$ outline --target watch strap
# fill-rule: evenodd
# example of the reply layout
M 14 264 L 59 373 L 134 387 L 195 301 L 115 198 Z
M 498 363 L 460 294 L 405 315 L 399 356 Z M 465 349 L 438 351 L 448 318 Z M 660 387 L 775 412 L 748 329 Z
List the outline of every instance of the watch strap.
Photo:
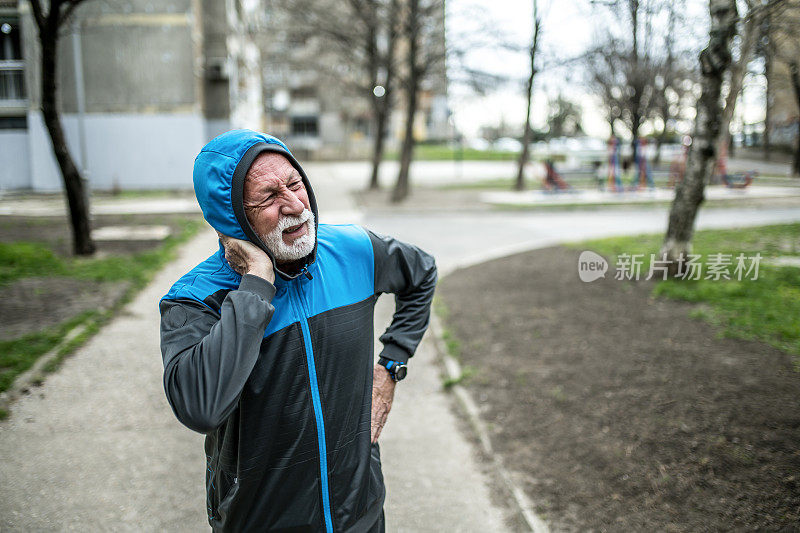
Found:
M 401 380 L 406 376 L 404 371 L 401 376 L 398 376 L 397 370 L 400 368 L 407 369 L 405 363 L 397 361 L 392 360 L 384 357 L 380 357 L 378 363 L 386 368 L 392 378 L 396 382 Z

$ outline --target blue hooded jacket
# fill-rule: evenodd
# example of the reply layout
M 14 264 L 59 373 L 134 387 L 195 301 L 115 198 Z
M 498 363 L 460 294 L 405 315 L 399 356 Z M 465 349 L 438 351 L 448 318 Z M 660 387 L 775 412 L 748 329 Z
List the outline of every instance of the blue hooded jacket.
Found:
M 384 494 L 378 446 L 370 444 L 374 305 L 380 293 L 395 293 L 397 308 L 393 321 L 380 339 L 384 346 L 381 356 L 405 363 L 413 354 L 428 324 L 430 304 L 437 279 L 434 258 L 413 246 L 353 225 L 328 225 L 317 222 L 316 244 L 297 272 L 277 270 L 274 284 L 253 275 L 240 276 L 226 264 L 223 247 L 179 279 L 160 302 L 165 394 L 177 418 L 189 428 L 206 434 L 206 480 L 208 520 L 215 531 L 369 531 L 380 519 Z M 207 143 L 194 162 L 194 188 L 205 218 L 218 232 L 255 243 L 274 260 L 273 254 L 258 237 L 244 214 L 243 185 L 246 172 L 258 154 L 268 150 L 284 155 L 302 176 L 316 222 L 319 218 L 311 184 L 301 167 L 280 139 L 247 130 L 233 130 Z

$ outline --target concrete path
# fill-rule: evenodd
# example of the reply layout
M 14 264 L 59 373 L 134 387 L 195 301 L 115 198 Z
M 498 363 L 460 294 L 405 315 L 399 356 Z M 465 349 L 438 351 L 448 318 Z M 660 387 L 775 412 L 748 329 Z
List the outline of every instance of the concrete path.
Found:
M 375 231 L 392 234 L 399 238 L 418 245 L 436 256 L 441 275 L 460 267 L 523 251 L 571 241 L 612 236 L 663 232 L 667 225 L 668 207 L 646 208 L 605 209 L 590 211 L 498 212 L 423 214 L 390 214 L 371 212 L 364 215 L 362 223 Z M 701 209 L 696 224 L 697 229 L 715 229 L 795 222 L 800 222 L 800 207 L 770 207 L 747 208 L 727 208 Z
M 12 406 L 12 416 L 0 425 L 0 530 L 19 531 L 64 530 L 207 531 L 204 506 L 202 437 L 180 426 L 171 413 L 162 390 L 156 302 L 174 280 L 216 248 L 213 232 L 206 231 L 184 247 L 179 258 L 162 271 L 142 293 L 42 386 Z M 388 490 L 387 513 L 388 531 L 504 531 L 504 511 L 492 502 L 491 479 L 482 470 L 451 409 L 451 398 L 441 391 L 439 372 L 430 340 L 424 340 L 411 364 L 410 377 L 398 387 L 396 402 L 381 442 Z M 323 222 L 357 220 L 371 228 L 413 242 L 434 253 L 443 273 L 465 264 L 570 239 L 664 230 L 667 209 L 615 210 L 580 212 L 385 215 L 355 212 L 342 190 L 352 183 L 362 184 L 360 177 L 317 169 L 311 175 L 318 193 Z M 698 227 L 724 227 L 800 220 L 800 209 L 740 209 L 701 210 Z M 390 299 L 383 297 L 376 316 L 376 336 L 389 323 L 392 310 Z
M 651 190 L 629 191 L 618 193 L 608 191 L 572 189 L 561 193 L 554 193 L 541 190 L 486 192 L 480 195 L 481 201 L 494 205 L 504 206 L 583 205 L 624 204 L 639 204 L 671 202 L 675 195 L 674 189 L 656 188 Z M 707 186 L 704 193 L 706 201 L 800 197 L 800 187 L 788 187 L 753 185 L 745 189 L 734 189 L 719 185 Z

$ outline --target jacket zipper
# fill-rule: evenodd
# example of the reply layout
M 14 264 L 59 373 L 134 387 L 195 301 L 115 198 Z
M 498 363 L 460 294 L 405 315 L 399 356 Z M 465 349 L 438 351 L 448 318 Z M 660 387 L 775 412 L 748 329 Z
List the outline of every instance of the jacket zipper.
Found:
M 327 455 L 323 414 L 314 360 L 309 326 L 307 321 L 308 313 L 298 282 L 293 283 L 297 297 L 297 302 L 300 307 L 299 318 L 304 341 L 310 386 L 317 430 L 319 454 L 321 488 L 324 519 L 327 533 L 333 533 L 333 527 L 331 515 L 328 481 Z

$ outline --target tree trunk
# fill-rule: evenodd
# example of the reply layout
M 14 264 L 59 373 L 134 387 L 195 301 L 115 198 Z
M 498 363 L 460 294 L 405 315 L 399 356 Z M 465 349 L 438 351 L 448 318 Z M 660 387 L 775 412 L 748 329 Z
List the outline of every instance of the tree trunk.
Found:
M 638 132 L 641 120 L 639 110 L 640 110 L 642 94 L 639 78 L 641 74 L 638 70 L 640 65 L 638 53 L 638 8 L 641 6 L 639 0 L 629 0 L 629 7 L 631 16 L 632 32 L 632 48 L 631 52 L 632 58 L 632 64 L 637 68 L 634 85 L 628 87 L 632 92 L 630 103 L 631 119 L 631 133 L 632 137 L 631 142 L 632 154 L 635 159 L 637 148 Z
M 419 0 L 409 0 L 406 26 L 408 44 L 407 57 L 407 66 L 408 78 L 406 86 L 407 99 L 406 106 L 405 129 L 400 158 L 400 167 L 397 180 L 391 196 L 391 202 L 396 203 L 403 201 L 409 194 L 410 190 L 409 177 L 410 165 L 412 160 L 414 145 L 413 129 L 414 125 L 414 118 L 417 110 L 420 72 L 417 55 L 418 55 L 420 25 L 419 20 Z
M 612 118 L 608 118 L 607 120 L 610 128 L 610 137 L 616 137 L 616 131 L 615 124 L 616 120 Z
M 57 90 L 56 65 L 58 28 L 56 23 L 46 28 L 40 28 L 39 33 L 41 48 L 41 104 L 44 121 L 53 146 L 53 150 L 63 178 L 69 208 L 73 237 L 73 250 L 76 255 L 92 255 L 96 249 L 91 237 L 88 200 L 84 181 L 68 150 L 57 107 Z
M 652 164 L 654 168 L 660 164 L 661 160 L 661 155 L 662 147 L 664 143 L 664 134 L 658 136 L 656 140 L 656 145 L 655 152 L 653 158 Z
M 527 105 L 521 152 L 519 158 L 517 175 L 514 188 L 518 191 L 525 190 L 524 170 L 529 158 L 529 146 L 531 139 L 531 127 L 530 123 L 531 117 L 532 95 L 534 78 L 536 73 L 535 66 L 535 59 L 538 41 L 539 24 L 537 9 L 537 1 L 533 0 L 533 36 L 530 51 L 530 71 L 526 87 Z
M 767 162 L 770 158 L 771 146 L 770 134 L 771 114 L 771 90 L 772 64 L 771 52 L 769 48 L 772 44 L 768 44 L 767 50 L 764 55 L 765 67 L 765 123 L 763 141 L 763 157 Z
M 738 97 L 742 89 L 747 67 L 756 44 L 756 36 L 760 31 L 762 16 L 751 12 L 745 22 L 742 37 L 742 42 L 739 60 L 730 67 L 730 89 L 725 102 L 720 129 L 719 149 L 730 144 L 730 125 L 732 121 Z
M 375 111 L 375 137 L 373 143 L 372 166 L 371 176 L 369 186 L 370 191 L 379 189 L 379 170 L 383 157 L 386 117 L 383 107 L 381 103 L 377 103 Z M 386 93 L 383 98 L 387 97 Z
M 640 127 L 641 118 L 638 113 L 634 113 L 632 117 L 633 118 L 632 127 L 631 152 L 633 161 L 635 161 L 636 156 L 638 148 L 638 135 Z
M 381 98 L 374 97 L 374 124 L 375 138 L 373 143 L 372 168 L 369 186 L 370 191 L 379 189 L 379 172 L 385 144 L 386 131 L 392 107 L 392 95 L 394 79 L 394 55 L 396 40 L 396 30 L 394 26 L 399 6 L 397 0 L 391 0 L 390 11 L 387 23 L 389 36 L 387 46 L 386 56 L 382 61 L 378 61 L 378 69 L 382 65 L 386 70 L 386 77 L 383 81 L 385 92 Z M 376 54 L 379 54 L 376 41 L 375 46 Z M 374 78 L 378 80 L 377 69 Z
M 410 191 L 409 179 L 410 165 L 412 160 L 414 145 L 414 137 L 413 132 L 414 122 L 414 118 L 417 106 L 418 88 L 418 80 L 415 75 L 409 80 L 405 121 L 405 128 L 400 157 L 400 167 L 398 177 L 390 200 L 394 203 L 402 202 L 408 195 Z
M 668 227 L 660 253 L 666 255 L 672 275 L 683 274 L 687 254 L 691 253 L 691 242 L 697 211 L 704 198 L 704 186 L 711 171 L 722 125 L 722 111 L 720 107 L 720 95 L 723 78 L 731 63 L 730 43 L 734 34 L 737 15 L 735 0 L 709 0 L 709 7 L 712 22 L 708 46 L 700 55 L 702 93 L 698 102 L 693 143 L 688 158 L 685 177 L 676 187 L 675 196 L 671 206 Z
M 661 161 L 662 149 L 663 144 L 665 144 L 668 132 L 668 123 L 671 118 L 669 110 L 669 104 L 667 102 L 662 106 L 661 113 L 664 124 L 661 131 L 656 139 L 656 147 L 653 162 L 654 167 L 660 164 Z

